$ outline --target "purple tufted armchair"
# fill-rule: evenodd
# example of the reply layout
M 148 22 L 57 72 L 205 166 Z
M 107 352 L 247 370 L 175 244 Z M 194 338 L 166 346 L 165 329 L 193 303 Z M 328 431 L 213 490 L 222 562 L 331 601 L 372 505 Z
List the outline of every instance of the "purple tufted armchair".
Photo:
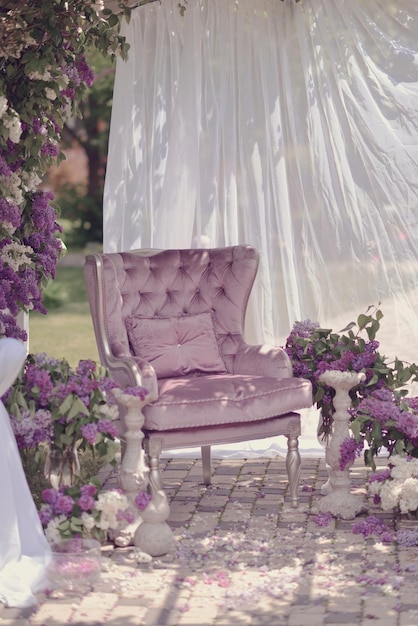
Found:
M 139 385 L 148 389 L 151 402 L 142 409 L 145 417 L 143 430 L 150 466 L 157 469 L 160 450 L 200 446 L 202 453 L 203 475 L 205 485 L 211 482 L 210 446 L 283 435 L 288 439 L 287 467 L 291 505 L 297 507 L 300 464 L 298 441 L 300 433 L 300 417 L 297 411 L 312 406 L 312 388 L 308 380 L 293 377 L 290 360 L 282 348 L 263 345 L 248 345 L 243 338 L 244 319 L 248 300 L 258 268 L 258 252 L 248 244 L 216 249 L 154 250 L 88 255 L 86 259 L 84 271 L 96 339 L 101 360 L 122 387 Z

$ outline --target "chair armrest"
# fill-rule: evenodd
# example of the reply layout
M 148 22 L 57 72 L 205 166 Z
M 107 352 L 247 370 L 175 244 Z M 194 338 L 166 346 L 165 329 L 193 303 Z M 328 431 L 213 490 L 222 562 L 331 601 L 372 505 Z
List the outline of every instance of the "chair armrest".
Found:
M 287 378 L 293 376 L 293 371 L 290 359 L 283 348 L 271 346 L 266 344 L 262 345 L 250 345 L 244 342 L 238 348 L 234 361 L 234 374 L 249 374 L 267 376 L 278 378 Z
M 116 357 L 107 354 L 107 366 L 113 377 L 122 389 L 129 386 L 142 386 L 148 390 L 148 397 L 149 401 L 155 401 L 158 397 L 158 384 L 156 375 L 153 367 L 149 362 L 139 357 L 130 356 Z

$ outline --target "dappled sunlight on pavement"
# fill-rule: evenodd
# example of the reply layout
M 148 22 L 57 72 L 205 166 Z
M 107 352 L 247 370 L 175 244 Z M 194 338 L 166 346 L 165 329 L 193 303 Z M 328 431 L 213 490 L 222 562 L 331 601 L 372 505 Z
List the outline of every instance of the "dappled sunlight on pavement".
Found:
M 300 506 L 294 510 L 288 504 L 285 459 L 277 457 L 266 459 L 213 459 L 213 484 L 207 488 L 203 486 L 201 461 L 196 459 L 168 458 L 162 460 L 164 485 L 171 504 L 170 525 L 176 537 L 175 552 L 163 557 L 146 560 L 132 548 L 103 547 L 103 569 L 100 580 L 92 591 L 81 595 L 57 597 L 40 595 L 37 612 L 0 608 L 0 625 L 108 624 L 112 626 L 182 626 L 262 626 L 315 626 L 343 624 L 347 625 L 416 626 L 418 622 L 418 600 L 416 574 L 417 547 L 399 546 L 395 540 L 398 529 L 415 528 L 416 522 L 397 520 L 375 508 L 367 498 L 365 483 L 368 471 L 358 459 L 352 471 L 353 491 L 363 496 L 369 504 L 368 512 L 352 521 L 331 519 L 311 512 L 321 495 L 319 490 L 327 475 L 323 459 L 302 459 Z M 369 516 L 375 516 L 393 538 L 385 544 L 378 535 L 353 534 L 353 524 L 365 523 Z M 107 484 L 114 485 L 116 478 L 110 474 Z

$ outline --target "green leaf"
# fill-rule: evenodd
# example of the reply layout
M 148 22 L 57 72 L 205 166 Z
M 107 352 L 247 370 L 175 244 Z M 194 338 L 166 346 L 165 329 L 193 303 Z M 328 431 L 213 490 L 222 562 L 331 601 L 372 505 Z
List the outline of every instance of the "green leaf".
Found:
M 366 449 L 364 452 L 364 461 L 366 466 L 370 467 L 374 470 L 376 469 L 376 465 L 374 460 L 374 456 L 371 449 Z
M 79 518 L 72 517 L 70 523 L 70 528 L 74 533 L 78 533 L 82 531 L 83 525 L 82 520 Z
M 90 413 L 84 402 L 79 398 L 75 397 L 73 404 L 68 414 L 69 419 L 72 419 L 81 413 L 87 416 Z
M 74 400 L 74 399 L 73 395 L 68 395 L 64 400 L 59 407 L 59 413 L 62 415 L 66 415 L 70 410 L 73 404 Z
M 356 441 L 360 441 L 361 420 L 354 420 L 350 422 L 349 426 L 351 430 Z
M 381 423 L 375 420 L 373 424 L 371 434 L 373 439 L 378 441 L 379 442 L 383 441 L 382 440 L 382 432 Z
M 356 326 L 356 323 L 354 322 L 350 322 L 348 325 L 339 331 L 341 333 L 345 333 L 352 329 L 352 328 Z
M 119 23 L 119 19 L 116 14 L 112 14 L 108 17 L 107 22 L 110 27 L 114 27 L 118 25 Z
M 357 324 L 360 330 L 363 330 L 367 325 L 370 321 L 370 316 L 363 314 L 358 315 Z
M 68 433 L 62 433 L 59 437 L 58 441 L 65 446 L 70 446 L 72 445 L 74 441 L 74 437 L 71 435 L 66 434 Z

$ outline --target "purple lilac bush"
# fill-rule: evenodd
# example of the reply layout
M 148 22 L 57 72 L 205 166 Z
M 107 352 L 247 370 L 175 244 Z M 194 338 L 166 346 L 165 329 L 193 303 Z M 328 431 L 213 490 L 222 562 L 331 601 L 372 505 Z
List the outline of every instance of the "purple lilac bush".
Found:
M 115 451 L 114 440 L 119 433 L 114 420 L 118 417 L 118 410 L 111 390 L 118 386 L 109 376 L 106 369 L 90 360 L 82 360 L 74 370 L 65 359 L 53 359 L 41 353 L 28 355 L 24 368 L 15 382 L 2 399 L 8 411 L 19 448 L 23 450 L 44 445 L 63 451 L 76 445 L 81 450 L 89 449 L 108 462 L 113 462 Z
M 40 2 L 18 0 L 7 4 L 0 17 L 0 335 L 26 340 L 26 332 L 17 325 L 16 316 L 21 311 L 35 310 L 46 313 L 42 301 L 42 292 L 49 281 L 55 277 L 55 268 L 62 249 L 60 238 L 61 228 L 57 221 L 57 209 L 53 204 L 53 193 L 39 189 L 44 174 L 51 165 L 63 157 L 60 153 L 61 134 L 67 117 L 77 117 L 79 100 L 94 80 L 93 74 L 86 61 L 85 54 L 89 46 L 96 47 L 106 55 L 127 54 L 128 46 L 119 34 L 120 18 L 102 4 L 84 0 L 47 0 Z M 125 17 L 129 18 L 130 9 L 121 4 Z

